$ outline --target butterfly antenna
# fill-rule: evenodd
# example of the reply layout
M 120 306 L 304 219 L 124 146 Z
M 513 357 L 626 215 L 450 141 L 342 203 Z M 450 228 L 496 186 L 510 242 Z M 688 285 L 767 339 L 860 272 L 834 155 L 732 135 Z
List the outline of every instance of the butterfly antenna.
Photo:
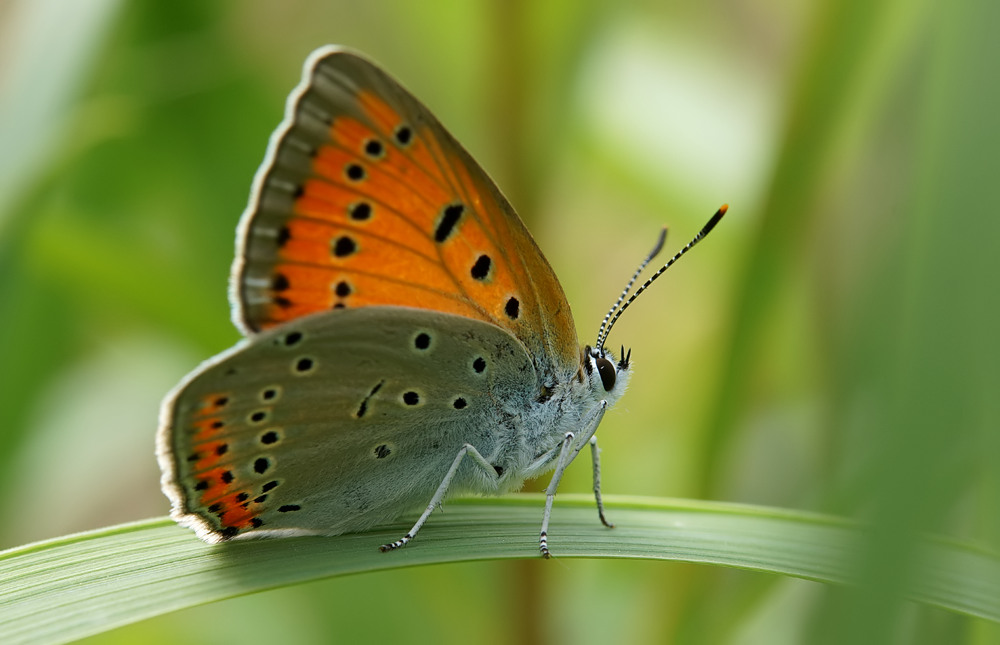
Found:
M 723 217 L 728 209 L 728 205 L 723 205 L 715 213 L 696 236 L 684 247 L 679 251 L 665 264 L 659 269 L 624 302 L 615 312 L 606 327 L 603 323 L 595 347 L 602 351 L 604 343 L 615 323 L 630 304 L 672 265 L 707 235 Z
M 602 321 L 598 335 L 598 344 L 594 347 L 603 348 L 601 340 L 606 337 L 605 328 L 612 316 L 628 294 L 633 285 L 647 265 L 660 253 L 664 245 L 667 233 L 667 228 L 663 227 L 660 233 L 657 241 L 653 248 L 634 273 L 619 296 Z

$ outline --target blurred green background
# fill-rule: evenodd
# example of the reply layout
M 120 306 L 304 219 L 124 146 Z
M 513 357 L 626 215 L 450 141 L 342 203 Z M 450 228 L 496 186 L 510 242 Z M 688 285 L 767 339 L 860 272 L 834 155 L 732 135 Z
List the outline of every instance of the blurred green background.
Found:
M 404 2 L 23 0 L 0 4 L 0 506 L 2 547 L 168 512 L 152 448 L 160 399 L 190 368 L 239 340 L 229 320 L 226 286 L 236 224 L 254 172 L 308 52 L 325 43 L 349 44 L 379 61 L 429 106 L 494 177 L 522 215 L 563 282 L 584 343 L 593 339 L 602 315 L 663 224 L 671 225 L 668 252 L 686 242 L 722 202 L 732 207 L 719 229 L 631 309 L 609 340 L 632 347 L 636 370 L 630 391 L 601 425 L 605 492 L 736 501 L 836 513 L 872 523 L 858 564 L 863 584 L 850 590 L 744 572 L 673 563 L 569 560 L 477 563 L 385 572 L 324 581 L 195 608 L 94 637 L 90 643 L 356 642 L 996 643 L 999 626 L 899 600 L 915 557 L 912 536 L 926 531 L 1000 550 L 1000 225 L 990 203 L 999 168 L 998 2 L 716 0 L 700 3 L 581 0 Z M 587 492 L 591 470 L 584 461 L 571 468 L 560 491 Z M 558 509 L 550 535 L 558 554 Z

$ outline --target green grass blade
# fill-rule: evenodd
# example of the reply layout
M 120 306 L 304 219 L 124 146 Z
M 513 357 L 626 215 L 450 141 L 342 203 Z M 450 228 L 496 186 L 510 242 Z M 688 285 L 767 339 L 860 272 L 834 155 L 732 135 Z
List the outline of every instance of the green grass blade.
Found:
M 65 642 L 190 606 L 332 576 L 445 562 L 536 557 L 542 498 L 538 495 L 518 495 L 495 499 L 456 500 L 432 519 L 410 547 L 383 555 L 376 548 L 407 530 L 405 522 L 385 530 L 331 538 L 304 538 L 207 545 L 167 519 L 154 519 L 51 540 L 0 552 L 0 630 L 6 642 Z M 849 583 L 861 532 L 850 523 L 821 515 L 759 507 L 660 499 L 612 498 L 608 507 L 617 526 L 613 531 L 600 526 L 590 497 L 568 495 L 560 498 L 554 513 L 550 545 L 556 557 L 657 559 L 710 564 L 781 574 L 829 583 Z M 1000 621 L 1000 557 L 957 545 L 927 539 L 909 593 L 910 598 L 971 615 Z

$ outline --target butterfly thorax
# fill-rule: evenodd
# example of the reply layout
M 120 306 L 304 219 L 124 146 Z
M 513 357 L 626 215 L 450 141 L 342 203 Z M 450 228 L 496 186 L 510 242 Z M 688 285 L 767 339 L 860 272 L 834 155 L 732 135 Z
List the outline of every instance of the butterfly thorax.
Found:
M 510 483 L 505 489 L 517 487 L 523 479 L 549 471 L 555 466 L 559 446 L 568 432 L 579 433 L 599 410 L 602 402 L 606 402 L 608 408 L 614 405 L 626 389 L 631 373 L 631 363 L 617 359 L 608 350 L 600 351 L 584 345 L 581 349 L 578 369 L 566 380 L 549 384 L 541 384 L 535 401 L 527 407 L 520 419 L 519 450 L 509 456 L 510 471 L 504 479 Z

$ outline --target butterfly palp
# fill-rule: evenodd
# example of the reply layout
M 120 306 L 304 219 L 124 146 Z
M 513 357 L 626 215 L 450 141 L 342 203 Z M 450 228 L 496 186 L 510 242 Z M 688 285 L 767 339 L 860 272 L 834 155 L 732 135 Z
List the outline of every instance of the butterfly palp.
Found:
M 631 348 L 628 349 L 627 354 L 624 346 L 621 346 L 621 350 L 620 359 L 618 365 L 619 370 L 625 370 L 629 368 L 630 362 Z

